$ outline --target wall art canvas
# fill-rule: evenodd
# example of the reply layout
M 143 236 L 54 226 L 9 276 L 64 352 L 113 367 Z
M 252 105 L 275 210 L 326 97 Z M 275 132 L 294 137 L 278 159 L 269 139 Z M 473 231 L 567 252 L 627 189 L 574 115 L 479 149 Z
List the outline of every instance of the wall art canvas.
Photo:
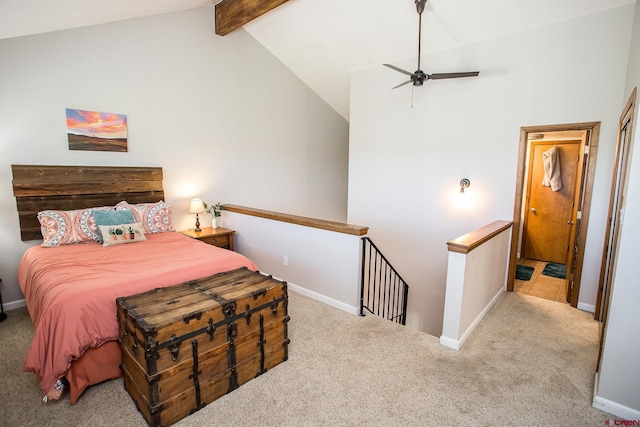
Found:
M 126 115 L 111 113 L 97 112 L 74 109 L 66 109 L 66 118 L 68 134 L 69 150 L 128 152 L 127 137 L 127 128 Z

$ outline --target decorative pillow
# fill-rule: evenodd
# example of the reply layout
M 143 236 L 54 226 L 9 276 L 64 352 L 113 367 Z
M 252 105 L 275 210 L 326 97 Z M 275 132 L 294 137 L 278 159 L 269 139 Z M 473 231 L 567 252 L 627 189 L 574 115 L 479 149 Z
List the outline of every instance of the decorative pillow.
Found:
M 147 240 L 144 231 L 143 224 L 139 222 L 137 223 L 133 223 L 110 225 L 99 225 L 98 227 L 105 238 L 103 244 L 104 247 L 117 245 L 121 244 L 141 242 Z
M 132 211 L 130 210 L 112 210 L 110 211 L 94 211 L 93 214 L 97 226 L 98 235 L 98 239 L 99 243 L 103 243 L 104 238 L 102 234 L 99 226 L 104 225 L 111 225 L 128 224 L 135 223 Z
M 132 211 L 134 218 L 136 222 L 142 222 L 146 233 L 158 233 L 162 232 L 173 231 L 171 220 L 171 216 L 170 205 L 162 201 L 154 203 L 147 203 L 131 205 L 125 201 L 121 201 L 116 205 L 116 209 L 128 209 Z
M 42 247 L 54 247 L 79 243 L 85 243 L 98 241 L 98 232 L 93 213 L 95 211 L 103 211 L 114 210 L 114 207 L 104 206 L 106 207 L 99 207 L 67 211 L 48 210 L 39 212 L 37 216 L 41 226 L 41 231 L 43 238 Z

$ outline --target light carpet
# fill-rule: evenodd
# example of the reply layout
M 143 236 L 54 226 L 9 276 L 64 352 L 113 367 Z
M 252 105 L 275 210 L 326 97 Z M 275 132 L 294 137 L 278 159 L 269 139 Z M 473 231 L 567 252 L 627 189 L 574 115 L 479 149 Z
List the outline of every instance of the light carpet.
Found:
M 290 291 L 289 360 L 177 423 L 176 427 L 229 425 L 244 426 L 494 426 L 499 425 L 556 426 L 603 426 L 606 420 L 614 417 L 591 406 L 593 383 L 598 347 L 598 325 L 589 314 L 563 304 L 514 293 L 505 294 L 481 323 L 460 352 L 441 346 L 437 338 L 372 316 L 360 317 L 348 314 Z M 90 388 L 74 406 L 69 405 L 67 396 L 58 402 L 43 404 L 34 374 L 19 371 L 34 331 L 25 308 L 9 312 L 9 318 L 0 325 L 0 426 L 146 426 L 119 378 Z

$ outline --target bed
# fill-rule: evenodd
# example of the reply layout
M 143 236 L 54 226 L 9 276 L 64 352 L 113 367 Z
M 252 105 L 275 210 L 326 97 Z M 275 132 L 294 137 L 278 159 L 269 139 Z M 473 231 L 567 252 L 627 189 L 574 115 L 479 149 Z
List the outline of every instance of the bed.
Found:
M 160 287 L 168 286 L 245 266 L 253 270 L 258 268 L 251 260 L 237 253 L 209 245 L 172 230 L 170 219 L 170 207 L 163 203 L 162 169 L 142 167 L 93 167 L 12 165 L 14 194 L 17 202 L 22 240 L 43 239 L 38 212 L 85 212 L 67 223 L 77 225 L 80 217 L 87 221 L 86 208 L 101 207 L 108 211 L 132 209 L 139 228 L 138 241 L 125 244 L 110 244 L 111 235 L 104 233 L 104 243 L 88 242 L 61 244 L 45 232 L 43 244 L 31 247 L 26 251 L 19 265 L 18 280 L 35 328 L 34 336 L 22 369 L 37 375 L 42 392 L 47 396 L 59 379 L 65 378 L 69 384 L 70 403 L 74 404 L 88 386 L 121 376 L 115 299 Z M 157 219 L 159 228 L 152 224 Z

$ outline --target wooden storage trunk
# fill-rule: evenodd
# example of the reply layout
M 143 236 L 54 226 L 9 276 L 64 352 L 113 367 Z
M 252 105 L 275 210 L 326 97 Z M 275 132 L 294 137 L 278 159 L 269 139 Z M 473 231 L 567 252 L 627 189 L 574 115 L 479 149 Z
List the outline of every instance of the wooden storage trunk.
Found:
M 136 295 L 117 299 L 120 344 L 122 352 L 122 365 L 125 388 L 150 426 L 168 426 L 196 411 L 288 358 L 287 324 L 289 320 L 287 309 L 288 298 L 286 282 L 282 282 L 243 267 L 239 269 L 169 287 L 157 289 Z

